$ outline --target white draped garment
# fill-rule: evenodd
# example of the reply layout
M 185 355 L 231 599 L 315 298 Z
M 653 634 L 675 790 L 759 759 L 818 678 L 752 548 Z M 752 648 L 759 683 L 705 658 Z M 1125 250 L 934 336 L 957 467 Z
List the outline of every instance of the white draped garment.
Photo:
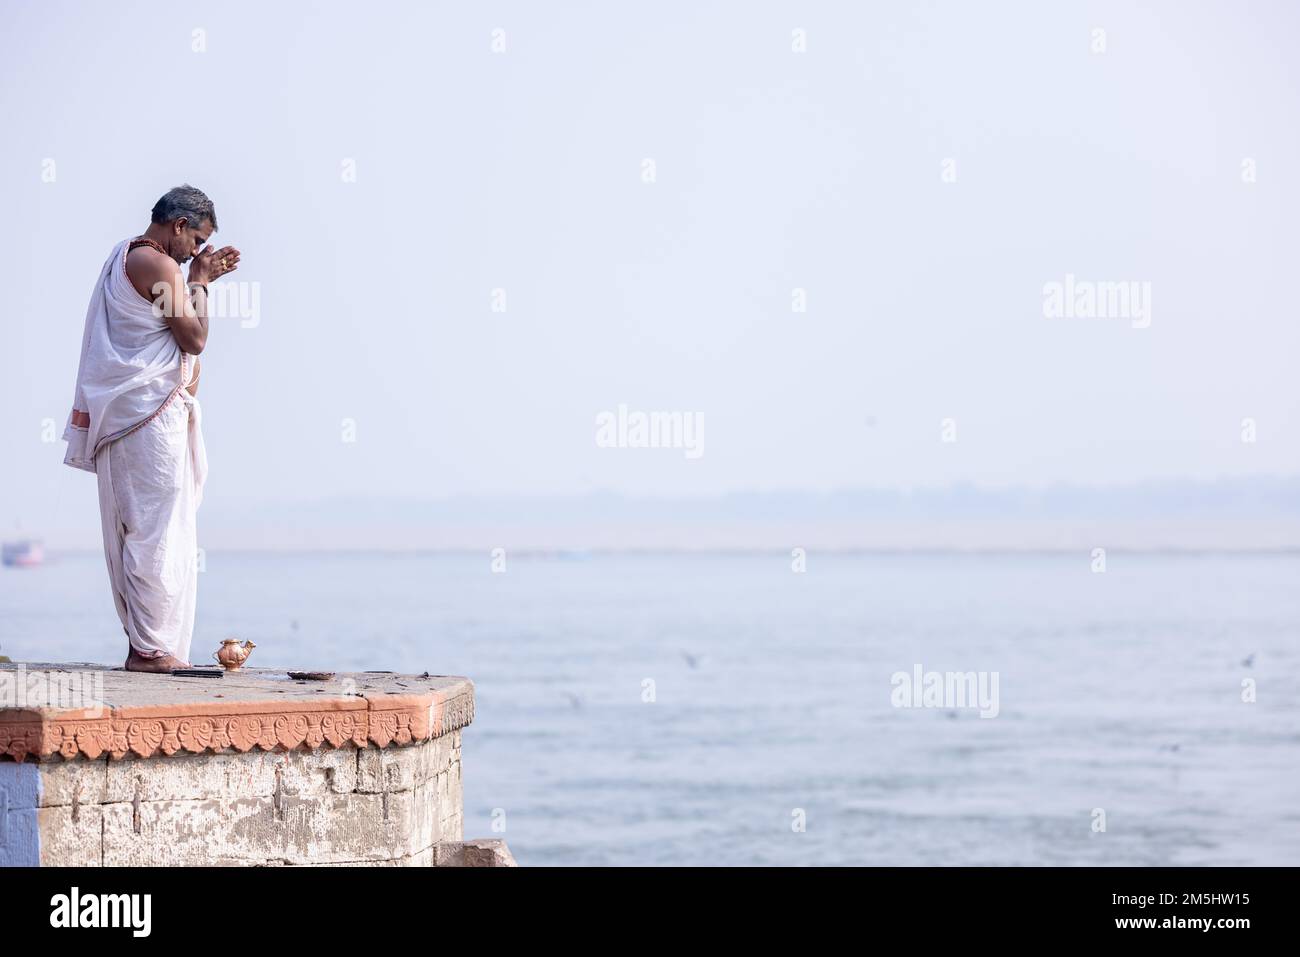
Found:
M 196 519 L 207 471 L 199 402 L 184 389 L 195 378 L 196 362 L 177 343 L 165 319 L 131 284 L 124 267 L 130 240 L 117 245 L 103 267 L 88 307 L 73 406 L 63 438 L 68 442 L 65 464 L 97 473 L 104 546 L 114 602 L 132 648 L 144 658 L 169 654 L 187 663 L 193 628 L 198 575 Z

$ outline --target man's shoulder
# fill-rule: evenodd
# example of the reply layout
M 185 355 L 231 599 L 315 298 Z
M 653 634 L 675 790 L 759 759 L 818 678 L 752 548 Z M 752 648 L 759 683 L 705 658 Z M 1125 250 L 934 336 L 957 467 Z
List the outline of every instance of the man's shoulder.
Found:
M 173 280 L 179 273 L 179 266 L 171 257 L 151 247 L 142 245 L 128 251 L 125 263 L 127 275 L 137 290 L 145 291 L 151 289 L 155 282 Z
M 180 270 L 173 258 L 148 245 L 141 245 L 128 249 L 126 256 L 127 269 L 162 271 Z

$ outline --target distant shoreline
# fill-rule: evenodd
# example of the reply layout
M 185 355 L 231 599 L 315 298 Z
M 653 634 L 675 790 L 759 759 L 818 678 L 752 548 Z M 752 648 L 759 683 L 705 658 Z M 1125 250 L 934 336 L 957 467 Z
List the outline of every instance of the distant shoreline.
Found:
M 572 549 L 568 548 L 508 548 L 510 558 L 534 558 L 568 560 L 632 557 L 757 557 L 788 556 L 789 549 L 774 547 L 726 548 L 649 547 Z M 1013 547 L 973 547 L 914 548 L 819 547 L 805 550 L 823 556 L 846 557 L 1078 557 L 1079 548 Z M 343 547 L 321 548 L 282 547 L 244 547 L 210 548 L 208 553 L 225 555 L 416 556 L 481 557 L 491 552 L 491 548 L 473 547 Z M 1259 557 L 1300 557 L 1300 546 L 1268 547 L 1118 547 L 1106 548 L 1112 554 L 1182 557 L 1220 556 Z M 50 551 L 45 563 L 55 562 L 62 558 L 102 558 L 102 551 L 90 548 L 70 548 Z

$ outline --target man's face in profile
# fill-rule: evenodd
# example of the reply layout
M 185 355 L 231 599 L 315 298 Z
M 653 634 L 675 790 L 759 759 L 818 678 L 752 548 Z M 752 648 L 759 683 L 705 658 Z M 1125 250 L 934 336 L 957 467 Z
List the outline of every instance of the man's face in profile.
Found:
M 169 246 L 169 253 L 180 265 L 188 262 L 208 240 L 213 230 L 211 222 L 205 219 L 199 226 L 192 226 L 186 219 L 179 219 L 176 224 L 179 228 L 179 233 L 175 235 L 174 241 Z

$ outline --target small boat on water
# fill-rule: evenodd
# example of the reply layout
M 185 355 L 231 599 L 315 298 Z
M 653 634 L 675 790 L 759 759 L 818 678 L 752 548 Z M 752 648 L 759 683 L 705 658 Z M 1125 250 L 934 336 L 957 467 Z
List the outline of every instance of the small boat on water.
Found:
M 44 559 L 43 543 L 34 539 L 0 543 L 0 563 L 6 566 L 17 567 L 33 567 L 41 564 Z

